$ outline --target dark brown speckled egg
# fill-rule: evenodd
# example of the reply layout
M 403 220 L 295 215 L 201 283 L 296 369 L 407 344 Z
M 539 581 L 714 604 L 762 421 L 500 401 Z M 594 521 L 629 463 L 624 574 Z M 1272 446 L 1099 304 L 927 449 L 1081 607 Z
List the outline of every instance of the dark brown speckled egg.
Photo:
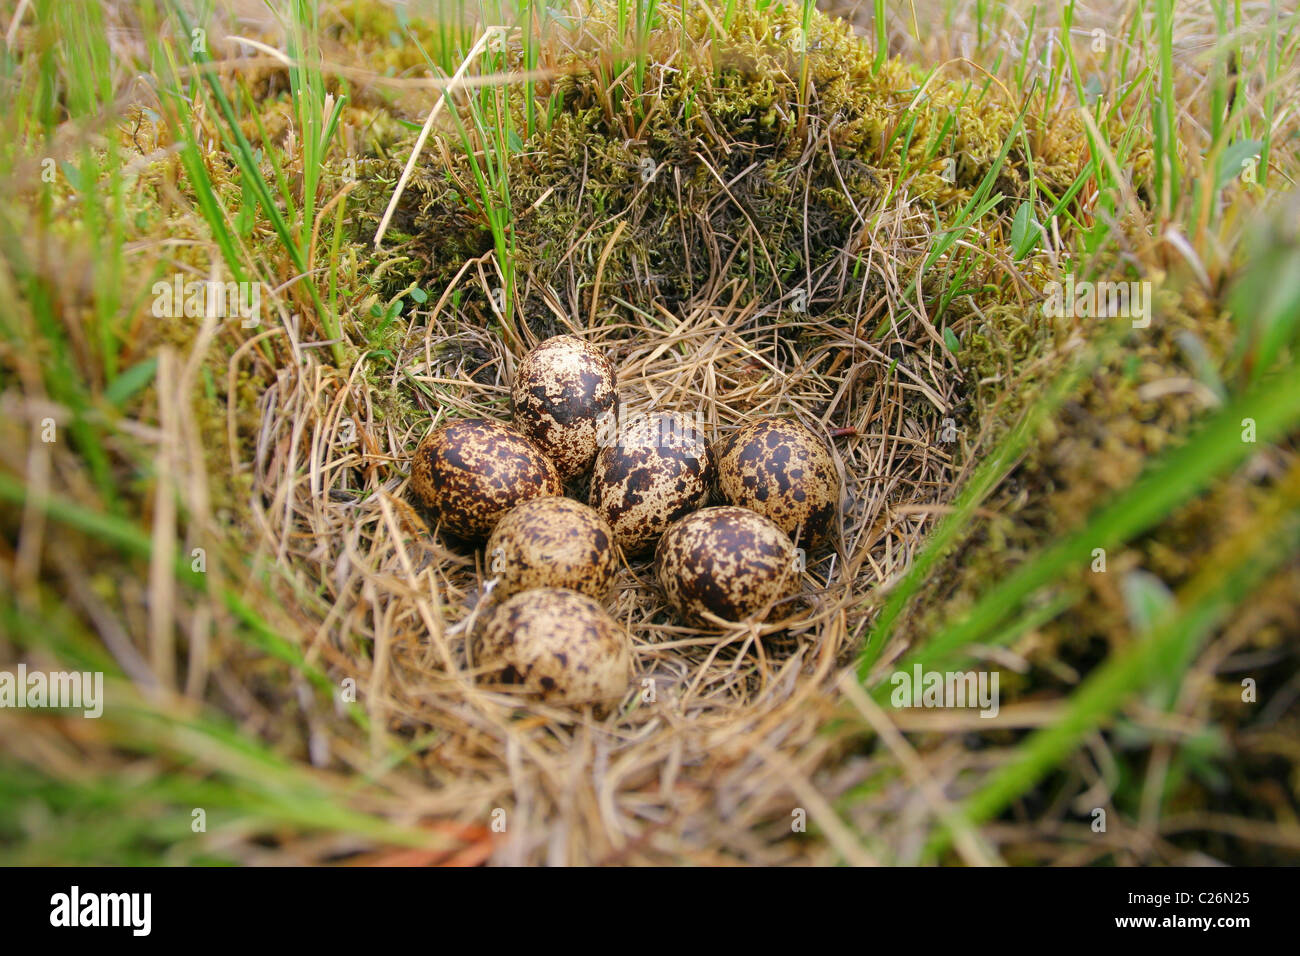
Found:
M 782 599 L 798 594 L 801 586 L 801 566 L 798 553 L 787 535 L 770 520 L 748 509 L 730 506 L 704 508 L 677 521 L 661 538 L 656 553 L 656 577 L 668 601 L 689 622 L 707 625 L 706 611 L 728 621 L 740 622 Z
M 499 521 L 489 538 L 484 552 L 489 572 L 497 581 L 493 593 L 500 599 L 525 590 L 542 587 L 564 587 L 603 601 L 609 592 L 619 563 L 612 529 L 600 515 L 585 504 L 563 497 L 544 497 L 525 501 L 511 510 Z
M 515 424 L 551 458 L 562 478 L 566 481 L 587 472 L 595 456 L 602 420 L 609 421 L 614 414 L 617 398 L 615 370 L 608 358 L 596 347 L 574 336 L 562 335 L 547 339 L 525 355 L 517 367 L 511 389 L 511 399 Z
M 590 505 L 608 521 L 626 555 L 633 556 L 650 549 L 672 522 L 705 504 L 713 477 L 713 458 L 701 422 L 677 412 L 653 412 L 623 423 L 613 441 L 598 452 L 593 469 L 589 497 Z
M 494 609 L 480 630 L 474 653 L 474 664 L 491 677 L 505 683 L 521 684 L 530 692 L 551 703 L 572 704 L 609 701 L 622 697 L 630 684 L 631 642 L 625 630 L 594 599 L 569 589 L 541 588 L 520 592 Z
M 535 444 L 510 425 L 489 419 L 465 419 L 447 424 L 430 433 L 419 445 L 412 460 L 411 491 L 443 529 L 472 540 L 486 536 L 506 512 L 527 499 L 563 494 L 562 484 L 555 467 Z
M 718 452 L 718 490 L 721 498 L 730 504 L 748 508 L 770 519 L 802 547 L 813 548 L 825 542 L 834 526 L 841 494 L 841 484 L 831 452 L 817 435 L 795 420 L 779 418 L 764 418 L 746 425 L 721 442 Z

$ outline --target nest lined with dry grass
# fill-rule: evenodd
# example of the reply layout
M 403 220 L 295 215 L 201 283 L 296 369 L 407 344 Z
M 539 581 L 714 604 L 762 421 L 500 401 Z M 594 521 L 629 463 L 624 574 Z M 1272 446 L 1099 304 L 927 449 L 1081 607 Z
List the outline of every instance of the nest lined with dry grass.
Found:
M 909 152 L 890 149 L 899 110 L 922 99 L 901 64 L 873 70 L 866 49 L 843 23 L 815 18 L 804 88 L 787 36 L 799 22 L 791 12 L 757 13 L 742 6 L 728 43 L 718 44 L 703 13 L 652 37 L 644 98 L 609 99 L 606 23 L 597 15 L 546 53 L 560 110 L 510 163 L 515 308 L 502 310 L 500 272 L 474 196 L 473 172 L 454 125 L 436 126 L 370 272 L 372 287 L 396 297 L 416 283 L 436 293 L 378 340 L 386 359 L 345 375 L 296 343 L 273 343 L 287 355 L 262 403 L 252 473 L 262 550 L 313 596 L 308 654 L 336 683 L 352 679 L 369 718 L 375 755 L 388 734 L 408 739 L 433 787 L 419 799 L 420 813 L 480 826 L 504 809 L 505 830 L 493 854 L 498 862 L 782 861 L 868 858 L 806 781 L 838 745 L 822 734 L 835 684 L 860 648 L 880 591 L 905 569 L 969 462 L 953 424 L 964 396 L 961 374 L 939 331 L 903 281 L 933 242 L 923 206 L 965 204 L 990 165 L 1015 115 L 995 94 L 972 102 L 940 81 L 929 84 Z M 619 401 L 629 412 L 697 412 L 713 440 L 762 415 L 794 416 L 833 445 L 846 493 L 830 547 L 809 556 L 803 597 L 770 622 L 710 631 L 684 625 L 667 607 L 644 560 L 621 567 L 608 608 L 633 636 L 635 677 L 625 700 L 607 716 L 542 706 L 480 681 L 465 650 L 490 576 L 481 552 L 433 534 L 406 494 L 408 457 L 427 430 L 458 416 L 509 418 L 508 391 L 515 363 L 538 339 L 575 333 L 606 351 L 618 371 Z M 354 193 L 356 238 L 368 240 L 414 143 L 408 135 L 378 144 Z M 924 153 L 935 136 L 949 136 L 961 163 L 950 179 Z M 811 813 L 830 843 L 792 839 L 798 808 Z M 1018 160 L 1004 167 L 1013 192 Z
M 621 567 L 609 606 L 634 639 L 635 680 L 620 706 L 606 718 L 544 706 L 477 684 L 464 647 L 488 576 L 481 552 L 432 535 L 405 495 L 407 458 L 427 429 L 447 418 L 508 414 L 507 397 L 515 356 L 491 333 L 450 332 L 446 314 L 413 323 L 402 344 L 391 389 L 409 394 L 415 408 L 386 418 L 366 385 L 317 362 L 311 350 L 283 370 L 263 401 L 253 470 L 264 559 L 287 563 L 295 577 L 319 587 L 320 637 L 306 652 L 336 680 L 354 679 L 375 734 L 436 741 L 419 757 L 432 783 L 425 812 L 479 824 L 505 809 L 506 835 L 496 852 L 500 862 L 626 862 L 663 860 L 659 830 L 672 830 L 674 859 L 786 862 L 806 852 L 797 841 L 758 841 L 751 830 L 758 822 L 791 821 L 801 781 L 824 756 L 828 742 L 815 736 L 827 715 L 828 692 L 859 645 L 876 588 L 904 569 L 952 483 L 953 462 L 937 439 L 939 419 L 956 400 L 955 383 L 929 350 L 895 335 L 872 343 L 848 329 L 805 319 L 799 331 L 814 346 L 798 351 L 785 347 L 759 305 L 699 302 L 665 335 L 624 336 L 616 329 L 570 329 L 607 351 L 618 370 L 620 399 L 629 411 L 698 410 L 715 438 L 762 414 L 795 416 L 833 442 L 847 493 L 831 550 L 809 557 L 804 600 L 778 620 L 709 631 L 683 625 L 666 606 L 643 561 Z M 419 386 L 438 392 L 441 404 L 429 403 Z

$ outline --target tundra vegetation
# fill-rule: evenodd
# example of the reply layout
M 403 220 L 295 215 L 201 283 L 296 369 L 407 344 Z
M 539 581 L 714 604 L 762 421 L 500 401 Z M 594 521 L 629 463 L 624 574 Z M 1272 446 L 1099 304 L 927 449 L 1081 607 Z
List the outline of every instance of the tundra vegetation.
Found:
M 1277 2 L 1138 0 L 813 4 L 793 0 L 436 0 L 177 4 L 22 0 L 0 22 L 0 182 L 0 669 L 104 673 L 103 716 L 0 708 L 0 858 L 9 863 L 661 863 L 1102 864 L 1294 861 L 1300 848 L 1300 352 L 1300 206 L 1296 199 L 1300 15 Z M 434 534 L 407 494 L 410 453 L 431 424 L 469 415 L 506 418 L 513 365 L 542 337 L 578 331 L 613 359 L 628 415 L 671 407 L 720 436 L 761 415 L 792 415 L 831 438 L 847 493 L 829 548 L 806 554 L 803 598 L 770 623 L 685 627 L 636 560 L 620 568 L 608 608 L 634 639 L 635 689 L 610 712 L 541 706 L 477 684 L 465 644 L 491 572 L 480 553 Z M 997 688 L 998 699 L 965 708 L 891 703 L 898 673 L 915 682 Z

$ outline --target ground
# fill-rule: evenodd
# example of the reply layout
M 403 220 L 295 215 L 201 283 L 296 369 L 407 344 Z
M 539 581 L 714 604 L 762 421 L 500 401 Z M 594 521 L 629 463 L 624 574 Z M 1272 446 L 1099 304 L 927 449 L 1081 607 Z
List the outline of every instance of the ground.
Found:
M 427 4 L 219 5 L 208 21 L 132 3 L 22 5 L 6 22 L 3 174 L 14 198 L 1 215 L 0 478 L 0 668 L 102 670 L 109 690 L 103 717 L 0 708 L 0 850 L 8 862 L 1075 864 L 1295 862 L 1300 845 L 1300 561 L 1299 246 L 1295 198 L 1297 118 L 1284 102 L 1296 72 L 1296 15 L 1211 4 L 1205 13 L 1164 3 L 1054 8 L 931 0 L 878 15 L 869 5 L 528 3 L 454 20 Z M 831 443 L 847 490 L 830 547 L 809 554 L 801 603 L 770 621 L 722 629 L 685 626 L 664 602 L 646 559 L 623 564 L 608 608 L 633 639 L 635 680 L 613 709 L 549 707 L 484 682 L 466 652 L 491 574 L 482 553 L 435 530 L 407 492 L 411 451 L 431 426 L 459 416 L 507 417 L 511 370 L 531 344 L 561 331 L 584 335 L 614 361 L 626 408 L 697 412 L 717 437 L 764 413 L 799 418 Z M 997 712 L 908 706 L 897 687 L 916 668 L 998 675 Z M 1134 283 L 1146 306 L 1118 314 L 1089 306 L 1081 282 Z M 242 282 L 215 308 L 200 281 Z M 1067 281 L 1079 299 L 1051 308 Z

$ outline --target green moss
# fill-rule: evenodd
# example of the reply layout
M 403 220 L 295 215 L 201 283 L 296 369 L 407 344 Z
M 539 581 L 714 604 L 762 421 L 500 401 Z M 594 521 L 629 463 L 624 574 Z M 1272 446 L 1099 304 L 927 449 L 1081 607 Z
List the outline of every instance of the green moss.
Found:
M 855 265 L 861 245 L 899 203 L 910 203 L 917 213 L 903 226 L 919 241 L 962 209 L 1014 129 L 1016 112 L 999 87 L 981 89 L 958 77 L 924 76 L 896 60 L 874 72 L 871 51 L 843 22 L 816 15 L 810 28 L 805 87 L 801 82 L 801 59 L 791 40 L 800 23 L 793 11 L 758 11 L 743 3 L 727 37 L 714 37 L 710 18 L 689 12 L 685 23 L 654 35 L 643 96 L 624 83 L 609 92 L 607 56 L 579 51 L 553 66 L 560 76 L 537 87 L 540 115 L 552 118 L 509 158 L 515 266 L 530 290 L 563 290 L 578 313 L 590 311 L 598 263 L 604 261 L 596 313 L 602 318 L 627 317 L 617 300 L 647 312 L 657 305 L 672 310 L 703 291 L 740 280 L 753 297 L 770 302 L 802 284 L 816 283 L 815 309 L 881 286 L 878 276 Z M 455 131 L 445 131 L 452 167 L 429 145 L 389 234 L 406 263 L 388 275 L 394 285 L 415 279 L 443 288 L 466 261 L 492 250 L 492 240 L 463 147 Z M 1025 142 L 1036 143 L 1035 169 L 1040 181 L 1061 192 L 1078 172 L 1082 159 L 1068 120 L 1048 129 L 1030 117 L 996 183 L 1010 201 L 1027 194 Z M 366 168 L 375 187 L 357 195 L 360 237 L 378 220 L 409 148 L 405 145 Z M 536 291 L 524 294 L 524 317 L 544 324 L 549 314 Z M 522 128 L 525 112 L 517 89 L 511 97 L 515 122 Z M 992 267 L 970 279 L 976 287 L 992 278 Z M 915 269 L 917 251 L 897 271 Z M 599 35 L 601 13 L 589 30 Z M 990 211 L 987 228 L 1003 208 Z
M 1128 335 L 1068 397 L 982 511 L 989 516 L 939 568 L 904 624 L 905 640 L 917 643 L 971 606 L 977 596 L 1129 486 L 1151 458 L 1179 443 L 1214 402 L 1204 363 L 1221 374 L 1230 366 L 1236 331 L 1231 317 L 1194 282 L 1177 287 L 1172 280 L 1157 288 L 1154 322 Z M 1174 592 L 1204 570 L 1218 547 L 1256 522 L 1275 496 L 1284 458 L 1300 446 L 1300 435 L 1292 435 L 1284 452 L 1264 449 L 1256 460 L 1182 507 L 1148 533 L 1106 556 L 1106 574 L 1083 565 L 1057 584 L 1058 593 L 1071 588 L 1083 597 L 1057 618 L 1020 639 L 1015 648 L 1030 669 L 1003 684 L 1004 702 L 1071 694 L 1079 679 L 1109 654 L 1136 638 L 1121 584 L 1128 571 L 1148 571 Z M 1241 674 L 1230 669 L 1215 675 L 1196 715 L 1228 742 L 1198 755 L 1185 740 L 1175 749 L 1165 810 L 1221 810 L 1228 798 L 1238 813 L 1269 819 L 1271 798 L 1249 785 L 1253 773 L 1296 772 L 1297 754 L 1280 757 L 1261 742 L 1252 724 L 1259 714 L 1241 703 L 1241 675 L 1274 685 L 1288 679 L 1287 654 L 1277 652 L 1280 633 L 1294 633 L 1300 617 L 1300 566 L 1279 570 L 1251 600 L 1244 622 L 1235 617 L 1214 636 L 1268 664 Z M 963 354 L 964 366 L 974 380 L 974 416 L 991 436 L 999 435 L 1035 400 L 1068 358 L 1067 338 L 1088 338 L 1101 327 L 1056 328 L 1040 311 L 1007 307 L 987 311 Z M 1134 789 L 1139 789 L 1154 735 L 1129 729 L 1138 737 L 1109 741 L 1124 774 L 1133 780 L 1119 785 L 1115 804 L 1127 814 Z M 1231 858 L 1241 854 L 1211 838 L 1196 845 Z M 1074 786 L 1065 770 L 1044 787 Z M 1252 859 L 1272 859 L 1267 849 Z

